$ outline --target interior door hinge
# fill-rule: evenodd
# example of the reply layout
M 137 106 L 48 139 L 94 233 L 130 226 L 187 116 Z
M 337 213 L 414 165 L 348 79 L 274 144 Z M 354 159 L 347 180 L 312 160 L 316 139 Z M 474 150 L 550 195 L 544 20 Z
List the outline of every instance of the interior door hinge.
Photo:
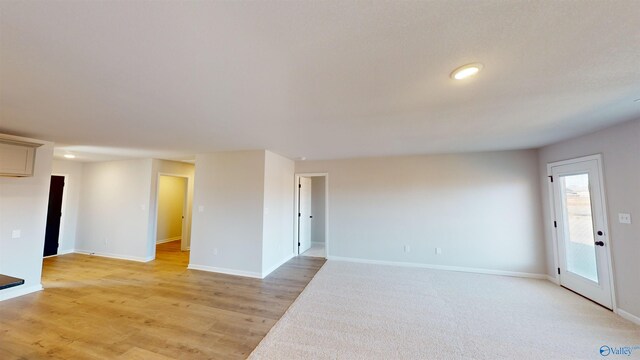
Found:
M 552 222 L 554 223 L 554 228 L 557 228 L 557 221 Z
M 298 216 L 301 217 L 301 213 L 298 213 Z
M 553 177 L 554 176 L 548 176 L 550 180 L 550 182 L 554 182 Z
M 562 274 L 561 273 L 561 271 L 559 267 L 557 269 L 558 275 Z
M 300 189 L 302 187 L 300 183 L 299 186 Z

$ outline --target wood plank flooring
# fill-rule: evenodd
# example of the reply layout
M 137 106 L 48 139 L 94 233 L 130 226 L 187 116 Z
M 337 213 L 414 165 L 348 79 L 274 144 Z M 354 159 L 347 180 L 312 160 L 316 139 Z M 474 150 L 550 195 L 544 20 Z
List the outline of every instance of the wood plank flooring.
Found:
M 0 359 L 245 359 L 282 315 L 324 263 L 324 258 L 295 257 L 263 280 L 191 270 L 187 270 L 188 252 L 181 252 L 177 241 L 158 245 L 156 260 L 148 263 L 141 263 L 76 254 L 72 254 L 44 259 L 43 271 L 43 291 L 0 303 Z

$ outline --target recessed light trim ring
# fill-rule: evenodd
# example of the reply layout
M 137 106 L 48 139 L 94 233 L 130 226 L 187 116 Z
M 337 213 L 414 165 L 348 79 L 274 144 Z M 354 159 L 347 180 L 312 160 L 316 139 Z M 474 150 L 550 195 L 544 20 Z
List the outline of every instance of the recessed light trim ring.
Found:
M 453 70 L 449 77 L 455 80 L 462 80 L 470 77 L 475 75 L 480 72 L 484 68 L 483 64 L 479 63 L 471 63 L 459 67 Z

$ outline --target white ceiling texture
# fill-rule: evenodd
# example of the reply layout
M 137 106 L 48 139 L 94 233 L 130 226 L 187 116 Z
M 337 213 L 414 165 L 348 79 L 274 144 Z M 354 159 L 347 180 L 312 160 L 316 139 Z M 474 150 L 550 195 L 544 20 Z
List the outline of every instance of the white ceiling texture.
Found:
M 127 157 L 192 158 L 193 154 L 225 150 L 268 149 L 291 158 L 321 159 L 534 148 L 600 129 L 612 124 L 640 117 L 640 62 L 640 6 L 634 1 L 347 1 L 45 1 L 0 1 L 0 131 L 57 142 L 57 153 L 75 152 L 82 161 Z M 484 63 L 484 69 L 473 79 L 454 81 L 448 76 L 455 67 L 473 62 Z

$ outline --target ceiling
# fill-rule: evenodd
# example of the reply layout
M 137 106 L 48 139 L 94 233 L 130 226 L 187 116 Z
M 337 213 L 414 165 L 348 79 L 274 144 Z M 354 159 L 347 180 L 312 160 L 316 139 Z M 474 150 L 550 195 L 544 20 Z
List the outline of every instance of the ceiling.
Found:
M 318 159 L 535 148 L 640 116 L 640 56 L 640 7 L 636 1 L 418 1 L 343 1 L 177 2 L 32 2 L 0 1 L 0 131 L 57 142 L 59 155 L 70 150 L 82 160 L 102 160 L 125 157 L 192 158 L 193 154 L 225 150 L 268 149 L 291 158 Z M 483 62 L 484 70 L 474 79 L 455 81 L 448 76 L 455 67 L 472 62 Z

